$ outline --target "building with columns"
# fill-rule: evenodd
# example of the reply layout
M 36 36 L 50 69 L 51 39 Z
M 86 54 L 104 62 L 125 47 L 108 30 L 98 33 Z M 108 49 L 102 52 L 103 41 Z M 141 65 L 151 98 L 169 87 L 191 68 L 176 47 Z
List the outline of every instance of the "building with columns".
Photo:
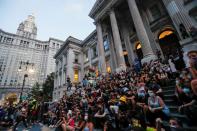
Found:
M 35 19 L 33 15 L 29 15 L 27 19 L 23 22 L 19 24 L 16 34 L 9 33 L 4 31 L 0 29 L 0 99 L 4 99 L 9 93 L 13 93 L 18 98 L 23 84 L 24 74 L 29 74 L 25 79 L 24 91 L 28 91 L 36 82 L 42 84 L 46 78 L 48 74 L 55 71 L 55 60 L 53 57 L 56 52 L 60 48 L 63 43 L 63 41 L 57 39 L 51 38 L 46 41 L 41 41 L 36 39 L 37 33 L 37 28 L 35 24 Z M 27 61 L 29 64 L 27 70 L 26 65 Z
M 90 12 L 89 16 L 95 20 L 96 27 L 97 31 L 98 41 L 98 45 L 102 46 L 99 50 L 100 53 L 103 54 L 102 48 L 103 48 L 103 33 L 107 33 L 108 37 L 112 37 L 113 41 L 109 43 L 115 48 L 110 48 L 111 52 L 117 52 L 113 61 L 116 61 L 116 70 L 122 69 L 127 65 L 125 59 L 125 55 L 127 54 L 129 64 L 133 64 L 132 63 L 136 57 L 140 58 L 142 62 L 146 62 L 151 60 L 157 58 L 156 53 L 159 50 L 162 54 L 163 58 L 169 57 L 169 55 L 182 49 L 185 53 L 186 52 L 191 49 L 197 49 L 196 36 L 192 34 L 191 30 L 197 28 L 196 9 L 197 1 L 193 0 L 145 0 L 147 1 L 139 0 L 112 0 L 114 1 L 97 0 L 95 4 Z M 101 55 L 101 62 L 100 62 L 103 66 L 106 65 L 104 59 L 104 55 Z M 102 72 L 106 72 L 106 68 L 102 68 Z M 125 50 L 127 53 L 124 53 Z
M 103 74 L 110 72 L 118 72 L 133 64 L 135 59 L 137 58 L 141 60 L 141 62 L 147 62 L 158 57 L 157 53 L 160 52 L 163 59 L 168 59 L 170 55 L 175 56 L 183 51 L 186 53 L 192 49 L 197 49 L 197 37 L 196 33 L 197 25 L 197 1 L 195 0 L 97 0 L 90 12 L 89 15 L 94 21 L 96 28 L 84 41 L 77 40 L 75 44 L 66 44 L 71 37 L 68 38 L 64 45 L 60 51 L 56 55 L 56 67 L 55 88 L 53 96 L 53 100 L 58 99 L 63 95 L 66 90 L 66 77 L 61 77 L 59 69 L 62 71 L 63 76 L 69 76 L 72 82 L 80 82 L 90 69 L 95 71 L 96 75 L 99 72 Z M 64 64 L 61 64 L 60 69 L 58 64 L 65 56 L 61 54 L 72 54 L 67 56 Z M 71 62 L 70 67 L 64 66 L 66 62 Z M 60 91 L 64 89 L 64 92 Z M 62 79 L 61 82 L 57 83 Z
M 82 76 L 81 67 L 82 59 L 82 55 L 81 51 L 82 51 L 81 45 L 81 41 L 71 36 L 67 38 L 62 47 L 55 55 L 54 58 L 56 59 L 55 64 L 56 62 L 55 75 L 54 84 L 53 99 L 58 99 L 62 97 L 67 88 L 66 83 L 67 85 L 67 78 L 70 77 L 72 82 L 76 82 L 81 81 Z

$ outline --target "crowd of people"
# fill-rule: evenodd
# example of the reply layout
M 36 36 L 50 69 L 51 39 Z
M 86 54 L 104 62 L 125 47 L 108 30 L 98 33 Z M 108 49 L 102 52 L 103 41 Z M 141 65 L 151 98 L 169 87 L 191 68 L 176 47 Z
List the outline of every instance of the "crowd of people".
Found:
M 117 73 L 111 73 L 104 75 L 100 75 L 93 78 L 88 75 L 86 75 L 80 85 L 76 85 L 75 91 L 71 95 L 66 94 L 58 101 L 48 104 L 40 103 L 34 100 L 22 103 L 16 108 L 11 105 L 5 108 L 0 107 L 0 115 L 1 125 L 8 124 L 2 121 L 6 118 L 3 116 L 7 116 L 13 126 L 16 131 L 18 123 L 23 122 L 25 127 L 28 127 L 30 123 L 36 122 L 39 120 L 44 124 L 48 124 L 49 127 L 64 131 L 92 131 L 96 129 L 100 129 L 106 131 L 114 131 L 147 130 L 160 130 L 165 129 L 165 130 L 182 128 L 181 122 L 177 119 L 171 117 L 169 108 L 164 101 L 163 87 L 174 83 L 176 97 L 180 106 L 177 111 L 187 116 L 190 121 L 189 124 L 194 125 L 196 124 L 197 116 L 196 109 L 197 111 L 197 103 L 196 99 L 197 91 L 197 51 L 192 51 L 188 53 L 190 66 L 181 70 L 174 71 L 175 66 L 170 65 L 173 61 L 169 59 L 169 63 L 165 63 L 160 60 L 154 60 L 148 63 L 141 64 L 140 62 L 136 62 L 133 66 L 129 68 L 125 71 L 121 71 Z M 72 89 L 69 87 L 67 92 Z

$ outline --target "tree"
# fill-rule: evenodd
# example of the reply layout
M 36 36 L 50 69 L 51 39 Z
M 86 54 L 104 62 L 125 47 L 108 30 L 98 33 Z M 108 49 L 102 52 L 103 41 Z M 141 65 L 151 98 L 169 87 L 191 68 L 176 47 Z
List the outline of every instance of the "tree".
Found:
M 51 101 L 52 100 L 52 96 L 54 85 L 54 75 L 55 77 L 54 71 L 53 73 L 49 74 L 46 79 L 42 86 L 43 88 L 42 93 L 43 91 L 43 95 L 44 101 Z
M 41 95 L 41 90 L 40 85 L 37 81 L 32 88 L 31 91 L 31 93 L 29 94 L 31 98 L 33 98 L 37 100 L 38 100 L 40 95 Z

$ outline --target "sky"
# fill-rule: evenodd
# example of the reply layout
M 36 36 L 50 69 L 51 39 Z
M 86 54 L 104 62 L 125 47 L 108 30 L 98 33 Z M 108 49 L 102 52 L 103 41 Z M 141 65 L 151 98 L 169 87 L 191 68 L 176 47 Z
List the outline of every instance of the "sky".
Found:
M 33 14 L 34 14 L 35 18 L 35 22 L 38 30 L 37 33 L 37 39 L 41 40 L 46 41 L 51 37 L 59 39 L 65 41 L 68 36 L 72 36 L 81 40 L 83 40 L 95 29 L 95 25 L 93 23 L 93 19 L 91 19 L 88 15 L 96 0 L 0 0 L 0 28 L 7 32 L 12 33 L 16 33 L 19 24 L 26 19 L 28 15 Z

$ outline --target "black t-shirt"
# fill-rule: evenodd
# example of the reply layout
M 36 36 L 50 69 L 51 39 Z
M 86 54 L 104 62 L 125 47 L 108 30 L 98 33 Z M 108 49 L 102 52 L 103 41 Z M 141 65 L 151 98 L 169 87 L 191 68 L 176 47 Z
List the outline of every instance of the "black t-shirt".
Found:
M 129 125 L 129 121 L 126 115 L 124 115 L 120 117 L 120 122 L 119 120 L 120 125 L 124 128 L 127 128 Z
M 119 110 L 122 112 L 124 112 L 128 110 L 129 109 L 128 104 L 120 104 L 119 106 Z

